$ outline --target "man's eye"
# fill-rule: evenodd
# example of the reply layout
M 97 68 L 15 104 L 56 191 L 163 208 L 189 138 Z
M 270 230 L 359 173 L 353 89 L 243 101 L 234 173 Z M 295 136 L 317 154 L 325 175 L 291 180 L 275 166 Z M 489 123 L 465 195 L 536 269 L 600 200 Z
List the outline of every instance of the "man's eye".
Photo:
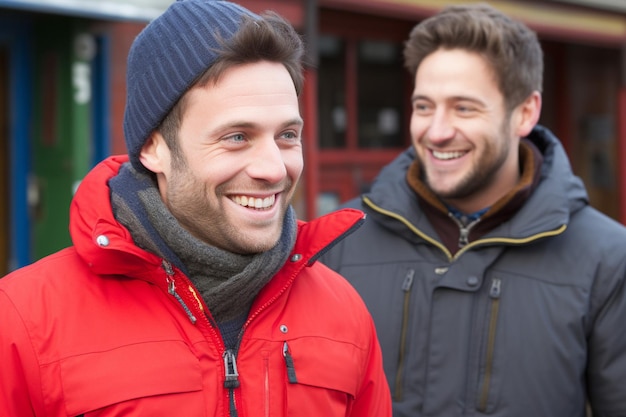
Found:
M 294 132 L 290 131 L 288 132 L 284 132 L 281 136 L 286 139 L 293 139 L 298 137 L 298 135 Z
M 477 109 L 473 106 L 461 105 L 456 106 L 456 110 L 460 113 L 461 113 L 465 114 L 474 112 Z
M 242 134 L 235 134 L 228 137 L 226 138 L 229 140 L 236 142 L 240 142 L 245 140 L 245 136 Z
M 417 101 L 414 105 L 414 111 L 421 113 L 422 113 L 426 112 L 430 110 L 430 106 L 426 103 L 418 103 Z

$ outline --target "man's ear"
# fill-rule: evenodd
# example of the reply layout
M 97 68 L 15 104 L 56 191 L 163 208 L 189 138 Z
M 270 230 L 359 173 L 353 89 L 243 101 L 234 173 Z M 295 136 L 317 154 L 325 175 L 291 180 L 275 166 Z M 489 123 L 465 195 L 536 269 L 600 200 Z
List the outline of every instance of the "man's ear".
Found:
M 140 151 L 139 158 L 140 162 L 149 170 L 157 174 L 162 173 L 169 167 L 170 151 L 163 137 L 158 131 L 154 131 L 145 142 Z
M 540 117 L 541 111 L 542 99 L 541 94 L 537 91 L 535 91 L 514 110 L 514 123 L 513 127 L 516 137 L 526 137 L 532 130 L 538 122 Z

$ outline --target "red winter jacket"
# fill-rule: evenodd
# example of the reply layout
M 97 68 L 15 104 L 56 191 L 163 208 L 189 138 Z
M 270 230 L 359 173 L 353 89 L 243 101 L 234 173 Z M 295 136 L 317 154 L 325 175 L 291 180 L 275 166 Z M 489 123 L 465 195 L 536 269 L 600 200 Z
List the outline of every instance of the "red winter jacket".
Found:
M 289 261 L 259 294 L 251 309 L 236 358 L 225 388 L 227 355 L 218 330 L 210 324 L 206 308 L 186 276 L 175 269 L 168 274 L 160 258 L 135 246 L 129 232 L 112 216 L 107 181 L 116 174 L 126 157 L 111 157 L 96 167 L 83 181 L 70 208 L 70 229 L 74 245 L 0 279 L 0 416 L 12 417 L 47 416 L 164 416 L 199 417 L 203 416 L 274 417 L 391 416 L 390 397 L 382 366 L 381 355 L 372 320 L 359 296 L 345 280 L 315 260 L 320 253 L 363 219 L 359 211 L 342 211 L 298 226 L 298 238 Z

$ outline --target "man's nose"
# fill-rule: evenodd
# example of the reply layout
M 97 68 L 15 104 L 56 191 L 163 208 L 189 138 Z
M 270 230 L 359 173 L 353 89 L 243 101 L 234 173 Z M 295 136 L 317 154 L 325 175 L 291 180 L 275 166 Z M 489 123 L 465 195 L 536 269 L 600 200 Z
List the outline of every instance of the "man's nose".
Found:
M 431 142 L 439 142 L 448 140 L 453 137 L 455 130 L 451 119 L 449 114 L 443 109 L 435 111 L 435 112 L 431 120 L 431 123 L 428 129 L 428 137 Z
M 254 146 L 254 150 L 251 161 L 249 162 L 247 172 L 250 177 L 266 181 L 270 183 L 276 183 L 282 181 L 287 174 L 286 167 L 282 152 L 275 140 L 269 137 L 257 140 Z

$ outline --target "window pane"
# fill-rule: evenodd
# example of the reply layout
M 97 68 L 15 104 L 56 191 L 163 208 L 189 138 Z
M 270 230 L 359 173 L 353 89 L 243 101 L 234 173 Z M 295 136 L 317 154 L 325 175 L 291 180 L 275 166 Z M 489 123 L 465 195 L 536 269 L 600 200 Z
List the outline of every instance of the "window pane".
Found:
M 383 41 L 364 40 L 359 43 L 358 58 L 358 135 L 360 148 L 386 148 L 403 146 L 403 129 L 404 125 L 403 96 L 404 81 L 406 77 L 401 55 L 401 44 Z
M 321 149 L 342 148 L 346 146 L 345 134 L 347 121 L 346 117 L 345 102 L 345 42 L 337 37 L 329 36 L 320 36 L 318 43 L 319 49 L 318 93 L 319 107 L 319 145 Z

